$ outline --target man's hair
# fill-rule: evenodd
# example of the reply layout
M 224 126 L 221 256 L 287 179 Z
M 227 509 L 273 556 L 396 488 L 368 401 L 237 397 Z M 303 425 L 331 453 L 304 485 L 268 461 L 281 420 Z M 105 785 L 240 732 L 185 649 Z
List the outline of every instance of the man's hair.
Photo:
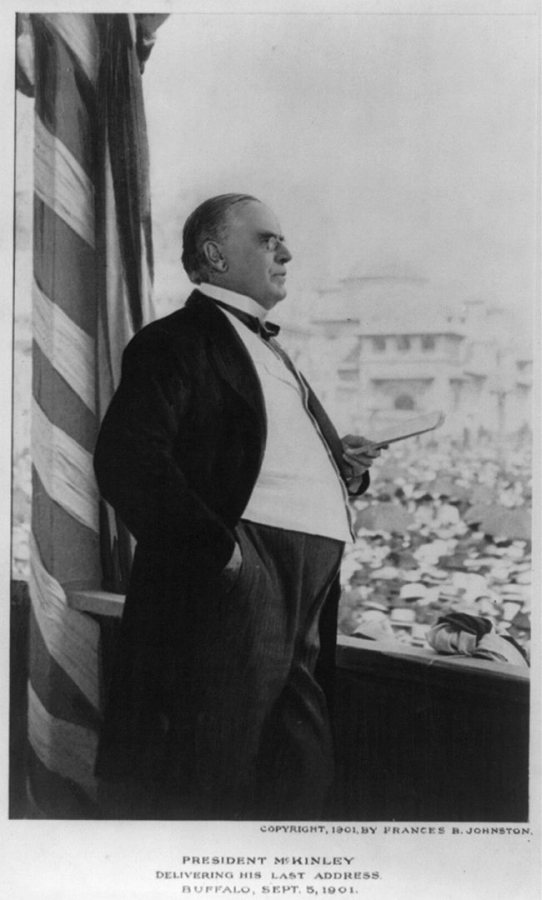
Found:
M 227 216 L 233 206 L 243 202 L 257 201 L 257 198 L 247 194 L 229 193 L 216 196 L 205 201 L 192 212 L 186 221 L 183 230 L 183 247 L 181 259 L 183 266 L 191 281 L 200 283 L 209 277 L 209 265 L 203 249 L 204 241 L 211 240 L 219 241 L 224 235 L 227 224 Z

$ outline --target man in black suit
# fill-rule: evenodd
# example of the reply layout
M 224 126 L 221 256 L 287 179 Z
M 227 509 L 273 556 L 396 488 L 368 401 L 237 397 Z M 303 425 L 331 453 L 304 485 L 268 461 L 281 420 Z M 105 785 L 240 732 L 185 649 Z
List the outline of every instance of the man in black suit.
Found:
M 124 797 L 115 814 L 126 817 L 190 819 L 321 819 L 333 774 L 333 752 L 328 710 L 332 681 L 338 595 L 338 572 L 345 541 L 351 541 L 347 493 L 361 493 L 368 484 L 367 470 L 378 453 L 361 437 L 340 439 L 313 392 L 276 341 L 276 328 L 265 321 L 268 311 L 286 296 L 286 265 L 292 259 L 276 217 L 265 205 L 249 195 L 227 194 L 205 201 L 187 220 L 183 234 L 183 265 L 196 288 L 182 309 L 141 329 L 124 352 L 121 382 L 103 422 L 94 458 L 99 487 L 138 541 L 97 757 L 97 771 L 110 795 Z

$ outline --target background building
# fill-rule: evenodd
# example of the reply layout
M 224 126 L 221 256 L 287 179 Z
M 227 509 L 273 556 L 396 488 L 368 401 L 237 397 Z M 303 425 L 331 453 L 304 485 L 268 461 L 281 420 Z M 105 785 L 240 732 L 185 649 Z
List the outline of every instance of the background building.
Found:
M 441 408 L 446 415 L 446 430 L 468 442 L 484 431 L 501 438 L 531 427 L 532 353 L 523 336 L 515 336 L 510 311 L 491 303 L 491 299 L 466 299 L 450 294 L 419 277 L 357 277 L 341 279 L 336 286 L 320 291 L 305 327 L 284 324 L 282 337 L 301 368 L 307 373 L 326 407 L 343 430 L 360 430 L 368 435 L 386 423 Z

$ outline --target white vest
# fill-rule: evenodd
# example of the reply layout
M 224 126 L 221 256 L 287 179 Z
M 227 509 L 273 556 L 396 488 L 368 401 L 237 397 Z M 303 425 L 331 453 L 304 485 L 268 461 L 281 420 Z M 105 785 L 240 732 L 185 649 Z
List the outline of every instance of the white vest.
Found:
M 267 419 L 267 438 L 261 470 L 242 518 L 253 522 L 299 532 L 323 536 L 346 542 L 352 543 L 347 491 L 336 464 L 315 420 L 309 411 L 307 390 L 270 346 L 227 310 L 222 310 L 236 330 L 253 361 L 262 386 Z

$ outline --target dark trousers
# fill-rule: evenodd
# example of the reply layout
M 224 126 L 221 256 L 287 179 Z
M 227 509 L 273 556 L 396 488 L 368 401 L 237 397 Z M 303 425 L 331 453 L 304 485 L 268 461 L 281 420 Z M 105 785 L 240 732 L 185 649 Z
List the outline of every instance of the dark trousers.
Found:
M 172 730 L 160 777 L 151 785 L 108 785 L 110 814 L 117 818 L 312 820 L 321 818 L 333 775 L 333 749 L 326 699 L 314 675 L 319 652 L 318 625 L 321 611 L 340 565 L 344 543 L 335 540 L 261 525 L 242 520 L 236 530 L 244 561 L 233 586 L 223 578 L 194 584 L 194 646 L 190 662 L 190 687 L 198 715 L 186 728 Z
M 258 751 L 254 767 L 255 785 L 254 802 L 248 803 L 250 818 L 277 819 L 317 819 L 322 815 L 325 799 L 333 779 L 333 751 L 327 707 L 323 692 L 315 678 L 315 669 L 319 651 L 318 625 L 321 611 L 330 587 L 337 574 L 343 550 L 343 542 L 242 521 L 238 532 L 244 557 L 260 559 L 268 572 L 262 593 L 253 593 L 249 600 L 255 604 L 267 604 L 272 612 L 264 621 L 283 622 L 279 644 L 283 659 L 279 668 L 282 675 L 274 700 L 267 710 L 261 728 Z M 259 641 L 265 658 L 267 640 L 277 639 L 276 629 L 273 623 L 267 633 L 264 629 Z M 238 590 L 243 591 L 243 571 Z

